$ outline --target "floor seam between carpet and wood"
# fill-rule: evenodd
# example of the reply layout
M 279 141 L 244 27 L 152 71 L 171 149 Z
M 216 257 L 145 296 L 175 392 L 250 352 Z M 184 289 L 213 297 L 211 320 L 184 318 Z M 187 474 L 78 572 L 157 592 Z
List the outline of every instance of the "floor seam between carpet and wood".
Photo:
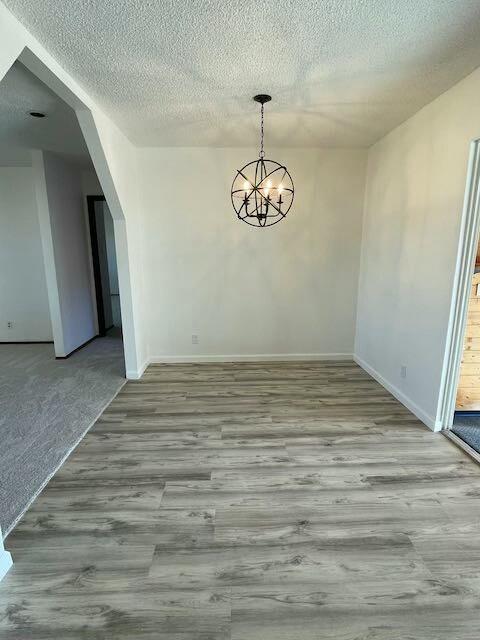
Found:
M 2 447 L 0 451 L 0 525 L 5 535 L 14 525 L 95 422 L 125 383 L 122 340 L 118 338 L 106 337 L 97 339 L 66 360 L 55 360 L 53 346 L 48 344 L 0 345 L 0 357 L 3 372 L 0 376 L 0 387 Z

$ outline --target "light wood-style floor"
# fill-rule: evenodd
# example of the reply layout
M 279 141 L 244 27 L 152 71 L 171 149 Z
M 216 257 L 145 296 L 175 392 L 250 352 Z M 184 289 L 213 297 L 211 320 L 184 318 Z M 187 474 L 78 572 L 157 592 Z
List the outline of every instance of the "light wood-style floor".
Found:
M 480 467 L 442 435 L 434 435 L 356 365 L 346 362 L 328 363 L 220 364 L 151 366 L 141 381 L 128 383 L 5 542 L 17 564 L 0 586 L 0 637 L 4 640 L 159 640 L 368 640 L 478 640 L 480 633 Z

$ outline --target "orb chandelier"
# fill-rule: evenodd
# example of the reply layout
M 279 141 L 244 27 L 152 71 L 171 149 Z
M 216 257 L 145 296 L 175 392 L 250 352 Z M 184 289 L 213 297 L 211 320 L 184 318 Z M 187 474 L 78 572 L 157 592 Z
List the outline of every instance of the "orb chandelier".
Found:
M 232 184 L 231 195 L 232 203 L 239 220 L 256 227 L 266 227 L 274 225 L 285 218 L 292 205 L 294 196 L 294 188 L 292 179 L 286 167 L 272 160 L 265 159 L 264 144 L 264 104 L 272 99 L 270 95 L 261 94 L 256 96 L 252 99 L 261 104 L 260 145 L 259 159 L 248 163 L 238 170 Z

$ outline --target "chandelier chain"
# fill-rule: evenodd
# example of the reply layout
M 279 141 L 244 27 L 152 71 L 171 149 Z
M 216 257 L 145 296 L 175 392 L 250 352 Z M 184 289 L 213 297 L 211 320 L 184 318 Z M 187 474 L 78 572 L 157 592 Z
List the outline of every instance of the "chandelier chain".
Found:
M 260 155 L 259 153 L 260 158 L 263 158 L 265 154 L 264 151 L 264 105 L 262 102 L 261 107 L 261 140 Z

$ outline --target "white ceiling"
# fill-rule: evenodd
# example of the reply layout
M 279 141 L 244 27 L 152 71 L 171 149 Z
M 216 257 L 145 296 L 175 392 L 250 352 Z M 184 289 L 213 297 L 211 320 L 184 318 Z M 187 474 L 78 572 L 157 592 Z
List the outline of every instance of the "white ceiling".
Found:
M 55 151 L 82 166 L 91 166 L 90 157 L 74 111 L 22 65 L 17 62 L 11 68 L 2 81 L 0 87 L 0 165 L 9 164 L 29 164 L 31 160 L 28 149 L 34 148 Z M 30 110 L 44 112 L 47 116 L 42 119 L 32 118 L 29 114 Z
M 12 11 L 109 114 L 134 143 L 147 146 L 246 145 L 257 144 L 257 110 L 250 97 L 259 92 L 270 92 L 275 99 L 267 108 L 266 144 L 285 146 L 367 146 L 480 65 L 480 1 L 471 0 L 131 0 L 127 3 L 108 0 L 68 2 L 64 0 L 3 0 Z

